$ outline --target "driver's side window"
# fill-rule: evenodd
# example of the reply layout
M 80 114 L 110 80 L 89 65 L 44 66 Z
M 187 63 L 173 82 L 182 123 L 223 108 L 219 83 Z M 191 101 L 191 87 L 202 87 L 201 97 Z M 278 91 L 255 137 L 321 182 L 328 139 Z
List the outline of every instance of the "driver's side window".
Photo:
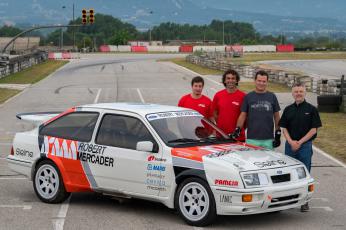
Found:
M 105 114 L 103 118 L 99 127 L 95 143 L 102 145 L 131 149 L 135 150 L 138 141 L 151 141 L 155 145 L 155 141 L 151 134 L 142 122 L 138 119 L 133 117 L 121 115 Z

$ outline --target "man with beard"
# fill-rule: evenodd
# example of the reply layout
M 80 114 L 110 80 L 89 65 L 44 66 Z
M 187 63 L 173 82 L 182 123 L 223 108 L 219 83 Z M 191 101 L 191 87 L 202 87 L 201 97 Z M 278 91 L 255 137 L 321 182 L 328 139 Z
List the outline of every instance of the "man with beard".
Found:
M 233 70 L 234 69 L 229 69 L 223 74 L 222 78 L 222 82 L 225 87 L 226 88 L 216 93 L 213 99 L 212 105 L 213 103 L 214 116 L 217 126 L 227 134 L 231 134 L 236 128 L 237 120 L 239 116 L 241 107 L 245 93 L 241 91 L 237 88 L 240 77 L 237 71 Z M 245 141 L 244 130 L 238 130 L 238 136 L 232 136 L 239 141 Z

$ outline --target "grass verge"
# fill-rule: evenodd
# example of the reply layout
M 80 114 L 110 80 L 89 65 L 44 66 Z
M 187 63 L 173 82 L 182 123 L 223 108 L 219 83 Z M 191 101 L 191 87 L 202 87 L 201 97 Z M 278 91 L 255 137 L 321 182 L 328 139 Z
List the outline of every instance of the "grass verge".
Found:
M 346 59 L 346 52 L 293 52 L 291 53 L 247 53 L 243 55 L 245 56 L 238 58 L 234 58 L 228 59 L 231 61 L 235 63 L 242 64 L 247 64 L 258 61 L 275 60 L 306 60 L 327 59 Z
M 0 83 L 7 84 L 33 84 L 43 79 L 53 72 L 57 69 L 69 62 L 67 61 L 48 60 L 46 62 L 35 65 L 24 70 L 16 73 L 12 74 L 0 79 Z
M 20 92 L 21 92 L 20 90 L 10 89 L 4 88 L 0 88 L 0 104 L 4 103 L 5 101 L 14 96 Z
M 184 58 L 175 58 L 173 59 L 165 59 L 162 61 L 170 61 L 176 64 L 184 67 L 189 69 L 202 75 L 220 75 L 220 79 L 213 79 L 217 81 L 221 81 L 221 76 L 223 73 L 222 71 L 218 70 L 211 69 L 187 62 Z M 268 90 L 272 92 L 278 93 L 287 92 L 291 92 L 290 88 L 282 84 L 274 83 L 270 82 L 268 85 Z M 242 82 L 242 80 L 239 84 L 239 89 L 246 92 L 249 92 L 255 89 L 255 86 L 253 81 L 247 82 Z
M 322 121 L 322 127 L 318 131 L 318 136 L 315 140 L 313 144 L 329 154 L 334 156 L 340 160 L 346 163 L 346 151 L 345 153 L 346 145 L 346 141 L 345 137 L 346 129 L 346 113 L 319 113 Z
M 288 87 L 282 84 L 281 84 L 270 82 L 267 87 L 268 91 L 270 91 L 276 93 L 284 93 L 291 92 L 291 89 Z M 248 92 L 252 91 L 255 89 L 255 85 L 254 82 L 240 82 L 239 85 L 239 89 L 243 91 Z
M 158 61 L 167 61 L 172 62 L 178 65 L 182 66 L 191 70 L 201 75 L 221 75 L 223 72 L 219 70 L 216 70 L 204 67 L 194 64 L 188 62 L 183 58 L 174 58 L 170 59 L 162 59 Z

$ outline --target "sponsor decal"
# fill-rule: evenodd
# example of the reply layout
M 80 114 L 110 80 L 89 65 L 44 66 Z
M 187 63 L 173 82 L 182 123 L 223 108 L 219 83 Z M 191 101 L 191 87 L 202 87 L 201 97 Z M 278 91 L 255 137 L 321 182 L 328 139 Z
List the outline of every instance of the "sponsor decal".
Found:
M 224 151 L 213 153 L 212 153 L 206 156 L 206 157 L 211 158 L 215 158 L 224 156 L 229 154 L 235 151 L 229 150 L 225 151 Z
M 148 156 L 148 159 L 146 160 L 151 161 L 155 161 L 166 162 L 166 159 L 162 158 L 158 158 L 152 155 Z
M 152 164 L 148 164 L 147 166 L 147 170 L 150 171 L 157 171 L 164 172 L 166 168 L 165 166 Z
M 146 115 L 146 118 L 150 121 L 159 119 L 174 118 L 181 117 L 194 116 L 198 116 L 202 117 L 202 115 L 195 111 L 178 111 L 174 112 L 166 112 L 151 114 Z
M 205 108 L 207 106 L 204 104 L 198 104 L 199 107 L 201 107 Z
M 82 143 L 75 141 L 58 138 L 53 137 L 45 136 L 41 148 L 41 152 L 49 156 L 54 156 L 61 157 L 67 159 L 77 160 L 87 162 L 104 166 L 114 167 L 114 158 L 103 155 L 106 148 L 107 147 L 94 144 Z
M 147 175 L 147 177 L 152 178 L 164 179 L 165 177 L 165 175 L 161 175 L 160 173 L 150 172 L 148 172 Z
M 161 187 L 148 185 L 147 188 L 149 190 L 154 190 L 162 192 L 167 190 L 166 189 L 165 187 Z
M 260 168 L 263 168 L 273 166 L 280 166 L 288 164 L 283 160 L 271 160 L 273 161 L 258 162 L 254 162 L 253 164 Z
M 149 177 L 146 181 L 147 186 L 148 185 L 158 186 L 162 187 L 160 186 L 165 186 L 165 182 L 164 180 L 156 179 L 149 179 Z
M 15 154 L 19 156 L 27 157 L 26 156 L 31 158 L 33 157 L 33 153 L 34 152 L 30 151 L 24 149 L 16 148 Z
M 233 187 L 237 187 L 239 183 L 238 182 L 238 181 L 233 180 L 229 180 L 215 179 L 215 182 L 214 180 L 215 185 L 221 185 Z
M 228 195 L 221 194 L 219 198 L 220 203 L 232 203 L 232 196 Z
M 239 106 L 239 102 L 234 101 L 231 103 L 237 106 Z

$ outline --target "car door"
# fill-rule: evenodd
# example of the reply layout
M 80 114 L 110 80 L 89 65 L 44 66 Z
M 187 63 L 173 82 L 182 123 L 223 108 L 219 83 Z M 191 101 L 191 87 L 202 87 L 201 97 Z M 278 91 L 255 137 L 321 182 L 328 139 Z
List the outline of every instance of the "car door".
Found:
M 112 114 L 104 114 L 99 126 L 95 139 L 95 145 L 103 147 L 102 156 L 113 164 L 107 166 L 97 165 L 93 165 L 92 169 L 97 185 L 100 189 L 121 192 L 148 195 L 158 195 L 162 186 L 162 182 L 160 179 L 161 172 L 165 171 L 165 167 L 157 163 L 148 163 L 152 160 L 161 158 L 162 153 L 159 151 L 159 147 L 156 141 L 142 120 L 134 115 Z M 138 141 L 151 141 L 154 145 L 155 151 L 151 152 L 136 151 L 136 146 Z
M 43 157 L 51 159 L 59 167 L 60 171 L 69 187 L 70 191 L 76 189 L 76 191 L 85 190 L 89 190 L 93 187 L 88 177 L 88 169 L 87 164 L 83 157 L 79 152 L 81 146 L 86 146 L 91 144 L 92 137 L 99 115 L 98 111 L 76 111 L 72 109 L 57 117 L 40 127 L 38 139 L 41 155 Z

